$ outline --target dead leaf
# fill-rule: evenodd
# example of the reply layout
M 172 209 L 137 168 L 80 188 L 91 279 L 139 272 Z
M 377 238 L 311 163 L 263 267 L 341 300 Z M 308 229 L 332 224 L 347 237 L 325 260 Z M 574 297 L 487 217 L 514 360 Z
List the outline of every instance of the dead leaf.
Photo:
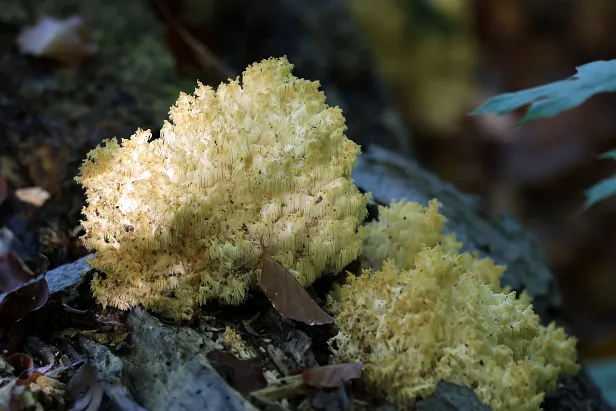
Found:
M 267 386 L 267 382 L 263 374 L 261 366 L 261 362 L 259 358 L 254 358 L 241 360 L 232 354 L 221 350 L 213 350 L 207 353 L 207 357 L 213 364 L 214 368 L 229 381 L 232 387 L 245 396 L 254 391 L 259 390 Z
M 333 323 L 334 319 L 321 309 L 295 277 L 279 262 L 265 254 L 263 258 L 262 270 L 259 283 L 264 293 L 278 312 L 291 319 L 305 323 L 309 325 L 320 325 Z
M 22 385 L 27 386 L 37 381 L 40 376 L 41 376 L 53 366 L 53 363 L 47 366 L 39 368 L 35 368 L 34 361 L 32 357 L 24 353 L 15 353 L 6 358 L 6 362 L 10 364 L 14 369 L 14 375 L 18 378 L 17 385 Z
M 0 338 L 2 338 L 10 325 L 18 321 L 30 312 L 38 309 L 46 303 L 48 296 L 48 286 L 44 277 L 45 271 L 38 275 L 32 272 L 26 264 L 15 254 L 9 250 L 13 235 L 7 229 L 1 229 L 0 234 Z
M 307 385 L 318 388 L 334 388 L 341 382 L 347 381 L 353 379 L 357 379 L 361 378 L 362 370 L 362 364 L 360 361 L 355 363 L 335 364 L 302 370 L 303 382 Z
M 69 411 L 98 411 L 104 395 L 104 388 L 100 380 L 98 373 L 90 362 L 86 362 L 75 374 L 70 380 L 66 387 L 67 394 L 74 400 L 74 404 Z
M 36 274 L 13 252 L 9 251 L 13 237 L 12 233 L 6 229 L 0 229 L 0 340 L 4 336 L 9 327 L 30 312 L 38 309 L 46 303 L 49 294 L 47 282 L 44 277 L 47 265 L 42 268 L 42 273 Z M 42 257 L 46 262 L 46 258 Z
M 0 338 L 2 338 L 10 326 L 14 323 L 20 320 L 29 313 L 37 310 L 43 306 L 47 302 L 49 294 L 48 285 L 46 280 L 42 274 L 41 278 L 6 295 L 0 303 Z
M 8 251 L 0 255 L 0 294 L 12 292 L 24 286 L 31 280 L 35 278 L 36 276 L 17 255 L 12 252 Z M 5 249 L 4 246 L 0 248 Z
M 38 383 L 38 381 L 40 377 L 44 377 L 41 372 L 35 371 L 31 371 L 26 374 L 25 378 L 21 378 L 19 379 L 17 384 L 27 386 L 31 384 Z
M 51 196 L 49 192 L 44 189 L 40 187 L 29 187 L 25 188 L 15 189 L 15 196 L 19 199 L 24 202 L 29 203 L 37 207 L 42 207 L 49 198 Z
M 0 252 L 4 252 L 0 257 L 0 338 L 4 337 L 5 333 L 12 324 L 22 319 L 25 315 L 42 307 L 47 301 L 49 293 L 48 286 L 45 276 L 47 265 L 47 258 L 41 257 L 45 261 L 39 264 L 40 274 L 33 273 L 19 257 L 8 250 L 11 239 L 8 230 L 0 230 Z
M 14 368 L 14 372 L 15 376 L 21 378 L 27 375 L 29 371 L 34 369 L 34 361 L 32 357 L 24 353 L 16 353 L 9 356 L 4 360 L 8 363 Z
M 51 17 L 44 17 L 34 26 L 25 28 L 18 37 L 17 42 L 22 53 L 29 54 L 39 57 L 49 57 L 68 64 L 72 64 L 80 61 L 90 56 L 98 50 L 98 46 L 90 41 L 89 31 L 83 20 L 77 16 L 73 16 L 63 20 L 58 20 Z

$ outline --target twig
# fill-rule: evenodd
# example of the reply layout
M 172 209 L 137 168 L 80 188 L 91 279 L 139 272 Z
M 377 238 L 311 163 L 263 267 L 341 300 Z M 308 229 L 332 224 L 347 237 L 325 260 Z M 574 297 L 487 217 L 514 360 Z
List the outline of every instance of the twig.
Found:
M 180 36 L 192 49 L 200 67 L 205 71 L 213 73 L 218 77 L 221 82 L 235 77 L 232 70 L 222 63 L 213 52 L 186 30 L 169 12 L 161 0 L 151 0 L 155 7 L 161 14 L 163 18 Z

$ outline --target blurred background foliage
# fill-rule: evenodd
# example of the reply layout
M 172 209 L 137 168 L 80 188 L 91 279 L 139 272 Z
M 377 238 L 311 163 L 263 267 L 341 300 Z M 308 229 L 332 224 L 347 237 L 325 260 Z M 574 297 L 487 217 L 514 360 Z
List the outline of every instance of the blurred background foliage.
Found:
M 616 2 L 609 0 L 591 0 L 580 2 L 565 0 L 478 0 L 474 1 L 454 0 L 348 0 L 349 6 L 362 27 L 372 47 L 379 67 L 413 135 L 418 156 L 424 165 L 465 190 L 485 196 L 487 209 L 496 215 L 505 209 L 520 218 L 544 243 L 565 295 L 565 313 L 582 339 L 586 357 L 616 354 L 616 344 L 609 343 L 616 334 L 616 236 L 616 203 L 613 198 L 584 213 L 580 212 L 586 190 L 598 181 L 613 174 L 616 169 L 613 162 L 597 160 L 597 155 L 616 147 L 615 95 L 600 95 L 576 109 L 553 118 L 515 128 L 524 111 L 506 116 L 484 115 L 470 118 L 467 114 L 493 95 L 537 86 L 574 75 L 576 66 L 596 60 L 616 58 L 616 26 L 611 23 L 616 16 Z
M 598 155 L 616 147 L 616 95 L 598 95 L 575 110 L 516 128 L 525 111 L 505 116 L 484 115 L 470 118 L 468 113 L 494 95 L 537 86 L 574 75 L 576 66 L 597 60 L 616 59 L 616 2 L 609 0 L 477 0 L 473 1 L 457 0 L 348 0 L 348 4 L 361 25 L 373 49 L 378 64 L 412 133 L 418 156 L 424 165 L 464 190 L 482 195 L 486 200 L 486 208 L 495 215 L 505 210 L 514 214 L 539 238 L 545 247 L 564 294 L 563 314 L 570 322 L 581 341 L 582 358 L 587 361 L 616 357 L 616 199 L 611 198 L 582 213 L 585 191 L 597 182 L 614 174 L 616 167 L 613 161 L 597 160 Z M 615 372 L 602 370 L 613 382 Z
M 473 32 L 473 17 L 470 2 L 462 0 L 384 0 L 377 2 L 369 0 L 348 0 L 351 11 L 362 27 L 372 45 L 378 66 L 388 82 L 407 122 L 436 135 L 450 135 L 459 130 L 465 114 L 478 100 L 475 76 L 478 64 L 477 38 Z

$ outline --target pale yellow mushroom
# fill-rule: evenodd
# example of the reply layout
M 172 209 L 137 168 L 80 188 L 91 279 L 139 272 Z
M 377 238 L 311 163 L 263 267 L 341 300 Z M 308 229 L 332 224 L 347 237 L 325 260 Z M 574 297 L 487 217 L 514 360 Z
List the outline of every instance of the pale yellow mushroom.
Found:
M 345 120 L 339 108 L 328 106 L 317 82 L 300 79 L 290 74 L 293 66 L 284 58 L 271 58 L 248 67 L 241 78 L 221 85 L 215 90 L 199 83 L 193 95 L 181 94 L 162 129 L 160 138 L 151 141 L 150 131 L 139 130 L 129 139 L 118 142 L 112 139 L 90 152 L 77 179 L 85 188 L 87 199 L 84 243 L 96 252 L 91 264 L 106 275 L 94 278 L 93 292 L 103 305 L 128 308 L 139 303 L 177 319 L 191 317 L 196 306 L 212 299 L 232 304 L 243 302 L 247 288 L 257 273 L 259 257 L 264 251 L 284 264 L 303 285 L 309 285 L 327 269 L 340 270 L 361 253 L 365 230 L 360 226 L 367 214 L 366 207 L 370 195 L 362 195 L 354 184 L 350 174 L 361 148 L 345 136 Z
M 377 396 L 385 397 L 403 411 L 411 408 L 416 399 L 433 393 L 440 379 L 473 388 L 481 401 L 496 410 L 511 411 L 538 411 L 546 392 L 554 390 L 559 377 L 574 375 L 580 367 L 576 364 L 576 340 L 554 325 L 543 326 L 532 308 L 530 297 L 525 293 L 518 295 L 500 287 L 500 281 L 504 268 L 487 258 L 481 259 L 475 254 L 459 253 L 460 245 L 453 234 L 441 235 L 446 219 L 439 214 L 435 200 L 427 208 L 412 202 L 400 201 L 379 209 L 379 220 L 367 224 L 366 256 L 377 268 L 364 270 L 360 277 L 348 276 L 348 282 L 337 290 L 337 298 L 329 301 L 339 332 L 330 342 L 335 361 L 347 362 L 362 361 L 364 368 L 363 377 L 370 391 Z

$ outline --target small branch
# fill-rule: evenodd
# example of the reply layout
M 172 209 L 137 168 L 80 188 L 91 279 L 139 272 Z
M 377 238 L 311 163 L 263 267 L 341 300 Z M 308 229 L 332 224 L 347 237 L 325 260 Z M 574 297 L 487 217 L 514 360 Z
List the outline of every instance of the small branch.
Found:
M 161 0 L 151 0 L 156 9 L 160 12 L 163 18 L 180 36 L 184 42 L 190 46 L 198 63 L 202 70 L 215 74 L 219 79 L 222 82 L 236 77 L 231 69 L 221 62 L 218 57 L 201 42 L 196 39 L 193 35 L 189 33 L 183 25 L 171 15 Z

